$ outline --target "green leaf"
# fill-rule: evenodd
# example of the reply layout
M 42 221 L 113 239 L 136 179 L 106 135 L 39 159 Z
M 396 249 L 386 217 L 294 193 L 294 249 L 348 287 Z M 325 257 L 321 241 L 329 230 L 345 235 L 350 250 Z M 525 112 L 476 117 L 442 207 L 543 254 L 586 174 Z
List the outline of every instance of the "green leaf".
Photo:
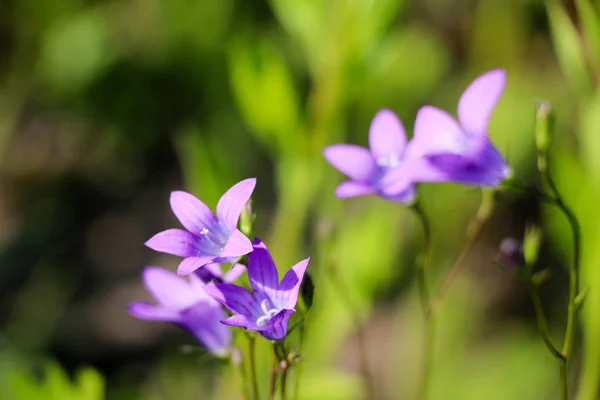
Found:
M 77 389 L 78 395 L 76 396 L 76 400 L 104 400 L 104 388 L 105 384 L 103 376 L 94 369 L 87 367 L 88 368 L 83 368 L 77 371 L 76 378 Z
M 572 87 L 579 95 L 585 96 L 589 95 L 593 87 L 591 77 L 586 65 L 584 55 L 582 49 L 582 44 L 577 30 L 571 21 L 566 11 L 559 0 L 550 0 L 547 5 L 547 9 L 551 30 L 551 34 L 554 46 L 561 69 Z
M 40 73 L 54 89 L 63 92 L 71 92 L 79 90 L 88 84 L 115 61 L 118 55 L 114 40 L 113 33 L 106 14 L 102 9 L 93 9 L 65 19 L 56 21 L 44 38 L 41 55 L 38 65 Z
M 596 69 L 600 68 L 600 18 L 597 11 L 590 0 L 576 0 L 575 2 L 579 18 L 583 32 L 584 43 L 588 52 L 589 52 L 590 59 L 593 63 Z
M 273 42 L 263 38 L 256 44 L 244 41 L 238 41 L 231 48 L 229 55 L 229 64 L 230 80 L 233 92 L 242 115 L 254 134 L 272 150 L 279 154 L 293 154 L 298 152 L 301 128 L 299 102 L 292 75 L 287 66 L 284 58 Z

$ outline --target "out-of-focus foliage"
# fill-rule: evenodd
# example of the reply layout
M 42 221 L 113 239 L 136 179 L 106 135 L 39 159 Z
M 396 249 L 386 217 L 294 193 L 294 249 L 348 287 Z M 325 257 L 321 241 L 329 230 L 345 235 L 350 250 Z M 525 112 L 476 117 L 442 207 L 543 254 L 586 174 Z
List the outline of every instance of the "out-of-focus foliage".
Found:
M 301 374 L 291 371 L 291 389 L 300 374 L 299 399 L 359 399 L 364 396 L 356 350 L 357 334 L 366 336 L 369 363 L 381 397 L 405 399 L 413 396 L 421 363 L 422 325 L 414 282 L 415 260 L 422 242 L 421 228 L 409 210 L 376 198 L 337 200 L 332 191 L 341 178 L 320 156 L 323 146 L 341 141 L 366 145 L 369 122 L 379 108 L 390 107 L 401 117 L 409 134 L 418 108 L 429 103 L 454 113 L 459 95 L 473 78 L 491 68 L 507 69 L 508 87 L 491 119 L 490 134 L 521 180 L 535 185 L 534 106 L 539 99 L 549 100 L 558 114 L 551 166 L 562 191 L 583 222 L 583 286 L 591 288 L 583 306 L 583 345 L 579 400 L 597 399 L 600 366 L 600 286 L 597 203 L 600 199 L 600 93 L 597 88 L 600 57 L 598 8 L 595 1 L 487 0 L 202 0 L 7 0 L 0 3 L 0 327 L 0 350 L 11 347 L 10 357 L 0 352 L 0 398 L 5 399 L 166 399 L 230 399 L 241 395 L 239 371 L 230 371 L 201 353 L 181 354 L 181 344 L 194 344 L 192 338 L 162 324 L 137 321 L 126 313 L 127 302 L 145 297 L 139 274 L 145 265 L 175 266 L 178 260 L 143 249 L 143 242 L 158 231 L 177 225 L 168 208 L 168 192 L 184 188 L 214 207 L 223 191 L 241 178 L 259 177 L 253 203 L 257 218 L 257 235 L 267 242 L 282 273 L 300 259 L 311 256 L 310 271 L 315 283 L 314 304 L 307 319 Z M 524 193 L 502 193 L 492 218 L 440 311 L 432 385 L 432 399 L 558 399 L 558 373 L 537 334 L 534 315 L 525 290 L 490 262 L 502 237 L 521 235 L 526 222 L 533 222 L 550 231 L 539 255 L 553 273 L 542 289 L 552 337 L 561 338 L 565 317 L 566 265 L 573 245 L 563 217 Z M 436 288 L 463 244 L 468 222 L 479 205 L 479 191 L 454 185 L 425 185 L 419 190 L 434 230 L 433 280 Z M 270 348 L 263 342 L 258 349 L 261 389 L 267 391 Z M 106 377 L 106 390 L 98 373 L 78 367 L 91 364 Z M 33 365 L 25 369 L 15 360 L 27 358 Z M 299 329 L 290 340 L 299 345 Z M 46 367 L 48 357 L 59 361 Z
M 91 368 L 83 368 L 76 371 L 74 381 L 72 381 L 63 369 L 54 362 L 46 364 L 42 372 L 43 378 L 38 380 L 31 371 L 5 361 L 0 367 L 2 387 L 0 393 L 4 399 L 27 400 L 100 400 L 104 399 L 104 380 L 98 372 Z

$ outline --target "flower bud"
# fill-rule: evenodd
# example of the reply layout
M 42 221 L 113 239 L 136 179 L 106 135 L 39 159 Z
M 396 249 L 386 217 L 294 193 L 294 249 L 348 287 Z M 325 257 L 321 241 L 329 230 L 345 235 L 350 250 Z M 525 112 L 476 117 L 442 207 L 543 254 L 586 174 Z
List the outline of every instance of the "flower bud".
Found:
M 542 237 L 542 232 L 540 228 L 534 225 L 528 225 L 526 228 L 524 237 L 523 246 L 523 252 L 526 264 L 532 266 L 537 262 L 539 251 L 541 245 Z
M 538 169 L 541 173 L 545 173 L 547 170 L 547 152 L 552 140 L 554 117 L 551 106 L 549 102 L 544 101 L 538 104 L 536 108 L 535 137 L 537 150 L 538 150 Z
M 500 266 L 509 271 L 515 273 L 523 268 L 526 264 L 521 244 L 517 239 L 510 237 L 502 240 L 500 245 L 498 254 L 496 259 Z

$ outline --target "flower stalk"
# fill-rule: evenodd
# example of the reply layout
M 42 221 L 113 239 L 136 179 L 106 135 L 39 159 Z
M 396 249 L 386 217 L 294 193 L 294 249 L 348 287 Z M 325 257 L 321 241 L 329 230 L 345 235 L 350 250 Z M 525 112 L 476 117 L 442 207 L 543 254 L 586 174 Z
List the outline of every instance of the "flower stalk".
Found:
M 421 399 L 426 400 L 429 395 L 429 390 L 432 373 L 435 333 L 435 328 L 433 316 L 429 311 L 430 293 L 430 271 L 432 240 L 430 223 L 419 201 L 412 204 L 412 209 L 419 219 L 423 229 L 424 241 L 424 247 L 418 263 L 418 282 L 419 294 L 424 317 L 424 330 L 423 361 L 421 381 L 418 390 L 417 399 Z
M 257 378 L 256 369 L 255 344 L 256 339 L 254 334 L 249 333 L 247 335 L 249 346 L 249 364 L 251 387 L 252 385 L 253 400 L 257 400 L 260 398 L 259 394 Z
M 464 264 L 465 259 L 470 253 L 474 245 L 481 234 L 482 230 L 492 214 L 495 204 L 495 191 L 490 189 L 483 189 L 481 202 L 476 214 L 470 223 L 467 230 L 467 240 L 461 251 L 454 262 L 439 288 L 434 295 L 429 304 L 428 311 L 431 315 L 435 312 L 442 302 L 453 283 L 459 275 Z
M 553 134 L 553 115 L 550 103 L 544 102 L 537 106 L 536 115 L 536 142 L 538 150 L 538 168 L 545 185 L 549 188 L 554 203 L 567 219 L 572 232 L 573 246 L 573 259 L 569 266 L 569 298 L 567 324 L 561 353 L 564 359 L 560 369 L 562 388 L 562 398 L 566 400 L 569 398 L 569 369 L 576 329 L 578 308 L 577 300 L 579 293 L 579 271 L 580 263 L 581 231 L 578 219 L 572 209 L 566 205 L 550 173 L 550 160 L 548 152 Z

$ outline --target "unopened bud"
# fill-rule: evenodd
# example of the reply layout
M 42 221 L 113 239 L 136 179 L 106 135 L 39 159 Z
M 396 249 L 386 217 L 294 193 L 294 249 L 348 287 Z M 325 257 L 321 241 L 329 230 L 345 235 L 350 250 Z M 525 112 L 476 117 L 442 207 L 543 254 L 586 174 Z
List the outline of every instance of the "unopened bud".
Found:
M 542 231 L 538 226 L 530 225 L 526 227 L 523 244 L 523 252 L 525 260 L 528 265 L 533 266 L 537 261 L 542 239 Z
M 524 267 L 526 264 L 521 243 L 515 238 L 510 237 L 504 239 L 500 245 L 497 260 L 501 267 L 511 272 L 516 272 Z
M 554 129 L 554 116 L 550 102 L 545 101 L 538 104 L 536 108 L 535 137 L 537 150 L 538 150 L 538 169 L 541 173 L 545 173 L 547 170 L 547 151 L 552 142 L 552 136 Z

